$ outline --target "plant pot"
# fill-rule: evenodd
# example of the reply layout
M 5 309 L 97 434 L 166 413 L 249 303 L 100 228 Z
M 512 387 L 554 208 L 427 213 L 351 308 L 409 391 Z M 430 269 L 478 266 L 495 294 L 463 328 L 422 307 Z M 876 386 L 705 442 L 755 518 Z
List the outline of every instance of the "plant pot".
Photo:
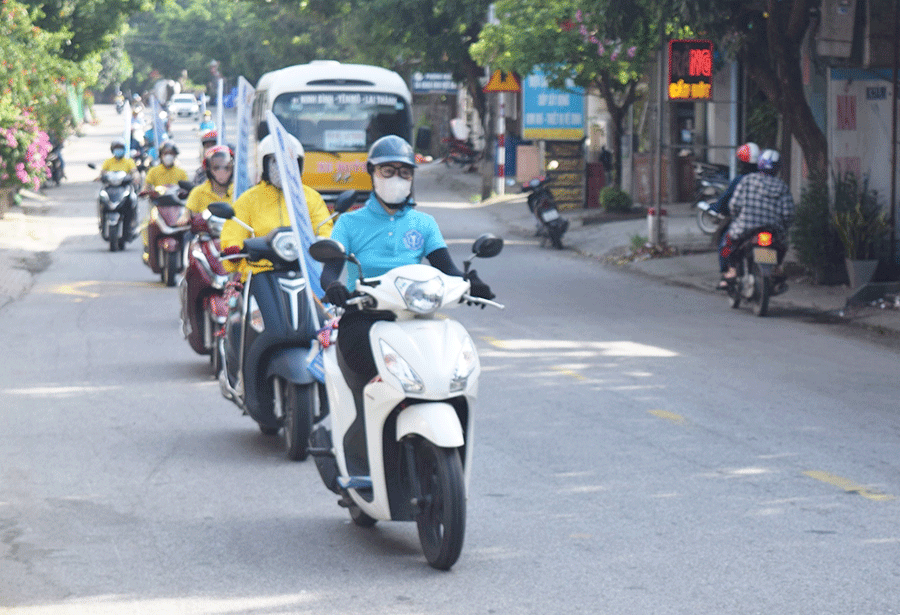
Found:
M 857 289 L 869 283 L 874 275 L 879 262 L 877 259 L 863 260 L 849 259 L 848 257 L 845 261 L 851 289 Z

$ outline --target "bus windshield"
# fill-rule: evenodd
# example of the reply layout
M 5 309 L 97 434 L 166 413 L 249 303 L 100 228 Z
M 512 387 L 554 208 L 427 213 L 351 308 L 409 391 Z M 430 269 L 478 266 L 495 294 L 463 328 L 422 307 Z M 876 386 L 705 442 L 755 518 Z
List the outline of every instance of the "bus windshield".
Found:
M 366 152 L 371 144 L 381 136 L 392 134 L 407 138 L 411 131 L 410 109 L 402 97 L 393 94 L 344 91 L 323 92 L 289 92 L 277 96 L 272 105 L 272 111 L 288 132 L 298 138 L 306 151 L 343 152 Z

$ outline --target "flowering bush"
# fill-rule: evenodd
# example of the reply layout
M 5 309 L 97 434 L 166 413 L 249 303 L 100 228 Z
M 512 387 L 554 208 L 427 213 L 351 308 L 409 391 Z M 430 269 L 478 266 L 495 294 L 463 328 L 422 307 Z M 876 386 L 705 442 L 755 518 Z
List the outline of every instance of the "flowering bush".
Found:
M 42 182 L 50 175 L 46 162 L 47 155 L 52 148 L 47 134 L 39 129 L 36 123 L 27 112 L 22 112 L 11 105 L 0 100 L 0 187 L 22 187 L 38 190 Z

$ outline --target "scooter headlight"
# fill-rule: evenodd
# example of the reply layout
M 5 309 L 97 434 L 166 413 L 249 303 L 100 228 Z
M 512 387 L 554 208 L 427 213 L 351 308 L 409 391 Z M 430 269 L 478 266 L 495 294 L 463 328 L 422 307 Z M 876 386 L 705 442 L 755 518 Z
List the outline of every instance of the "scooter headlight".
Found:
M 395 283 L 409 309 L 414 312 L 422 314 L 429 314 L 438 309 L 442 303 L 444 295 L 444 283 L 440 277 L 436 277 L 423 281 L 416 281 L 404 278 L 398 277 Z
M 383 360 L 387 370 L 399 380 L 403 389 L 406 393 L 417 394 L 424 392 L 424 384 L 406 360 L 401 357 L 392 347 L 383 340 L 379 340 Z
M 300 248 L 293 232 L 283 232 L 277 234 L 272 241 L 272 248 L 281 259 L 288 262 L 293 261 L 298 259 L 300 254 Z
M 478 363 L 478 357 L 471 338 L 467 337 L 459 354 L 449 388 L 450 392 L 457 392 L 462 391 L 466 388 L 468 377 L 472 374 Z

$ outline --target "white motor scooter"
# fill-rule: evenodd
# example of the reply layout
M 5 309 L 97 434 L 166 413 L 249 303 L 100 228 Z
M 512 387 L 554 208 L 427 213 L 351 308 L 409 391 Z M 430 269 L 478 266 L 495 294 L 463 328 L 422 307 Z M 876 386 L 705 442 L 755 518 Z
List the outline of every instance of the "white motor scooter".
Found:
M 337 347 L 333 329 L 331 340 L 320 336 L 322 364 L 330 412 L 311 433 L 309 450 L 327 487 L 343 497 L 338 503 L 347 508 L 355 524 L 368 527 L 380 520 L 416 521 L 424 554 L 430 566 L 447 571 L 457 560 L 462 548 L 465 526 L 466 493 L 471 469 L 472 447 L 472 420 L 478 389 L 480 365 L 475 345 L 463 326 L 454 320 L 436 317 L 436 311 L 465 303 L 503 308 L 502 304 L 468 295 L 470 284 L 463 278 L 447 276 L 429 265 L 415 264 L 396 268 L 379 277 L 360 280 L 347 308 L 379 312 L 386 320 L 376 319 L 368 335 L 378 374 L 364 383 L 348 369 Z M 318 261 L 347 260 L 359 264 L 337 241 L 325 239 L 312 244 L 310 254 Z M 503 239 L 486 234 L 473 243 L 474 256 L 491 257 L 502 251 Z M 464 263 L 466 273 L 469 269 L 471 258 Z

